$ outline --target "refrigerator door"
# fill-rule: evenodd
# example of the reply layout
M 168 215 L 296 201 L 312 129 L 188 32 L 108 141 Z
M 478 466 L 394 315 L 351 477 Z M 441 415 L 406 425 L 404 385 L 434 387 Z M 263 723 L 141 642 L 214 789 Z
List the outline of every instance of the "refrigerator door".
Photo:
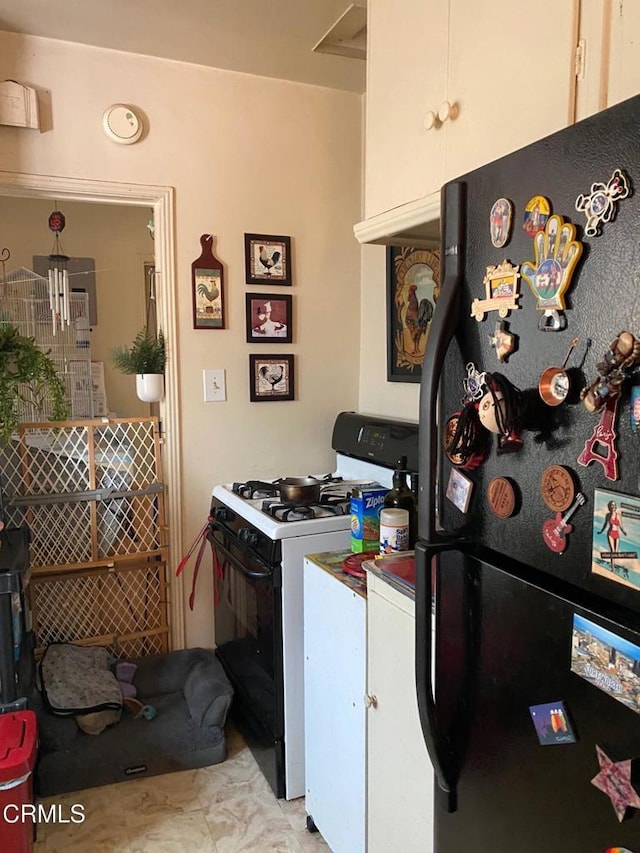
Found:
M 639 435 L 632 430 L 629 414 L 629 389 L 640 382 L 637 369 L 624 382 L 616 425 L 619 479 L 608 480 L 603 466 L 597 459 L 585 468 L 576 461 L 599 423 L 600 413 L 589 413 L 579 398 L 579 390 L 597 377 L 597 365 L 617 335 L 625 329 L 640 337 L 640 149 L 637 144 L 640 96 L 592 117 L 465 176 L 444 187 L 443 282 L 425 354 L 420 413 L 421 443 L 421 484 L 427 484 L 436 454 L 440 459 L 437 518 L 443 529 L 480 542 L 485 546 L 628 608 L 640 609 L 640 549 L 633 539 L 635 524 L 624 525 L 631 534 L 620 550 L 637 551 L 639 558 L 628 563 L 630 583 L 591 571 L 594 489 L 603 489 L 637 496 L 640 473 Z M 470 315 L 473 301 L 485 298 L 487 267 L 499 265 L 505 259 L 520 268 L 535 257 L 534 240 L 522 227 L 526 204 L 537 195 L 549 199 L 552 211 L 575 225 L 584 247 L 565 298 L 567 326 L 563 331 L 542 331 L 538 326 L 542 313 L 528 283 L 520 278 L 518 308 L 502 319 L 494 309 L 480 322 Z M 446 495 L 452 465 L 444 455 L 442 433 L 446 419 L 460 409 L 467 363 L 472 362 L 479 370 L 502 374 L 523 393 L 523 449 L 499 455 L 495 434 L 487 433 L 491 446 L 485 463 L 464 474 L 474 483 L 468 512 L 462 513 Z M 553 552 L 543 538 L 543 525 L 556 517 L 541 498 L 541 475 L 552 464 L 570 468 L 587 502 L 574 513 L 564 553 Z M 585 236 L 586 217 L 576 210 L 576 199 L 596 182 L 607 183 L 617 168 L 623 169 L 637 189 L 617 203 L 617 213 L 596 236 Z M 547 367 L 563 365 L 575 337 L 579 339 L 566 364 L 572 388 L 565 404 L 545 406 L 538 390 L 539 377 Z M 490 210 L 500 197 L 509 198 L 514 208 L 511 238 L 504 248 L 494 248 L 490 236 Z M 499 517 L 490 510 L 487 494 L 490 482 L 500 476 L 512 480 L 517 500 L 513 517 Z M 501 363 L 491 340 L 501 319 L 517 338 L 517 350 Z M 434 417 L 427 413 L 439 389 L 440 406 L 439 429 L 433 450 L 422 445 L 426 435 L 423 425 Z M 438 541 L 429 528 L 430 495 L 421 495 L 420 539 Z M 459 223 L 458 235 L 450 222 Z M 450 342 L 446 356 L 441 351 Z
M 572 631 L 576 614 L 620 637 L 640 647 L 640 634 L 591 611 L 587 596 L 581 596 L 581 606 L 566 594 L 568 588 L 559 583 L 553 592 L 486 562 L 453 551 L 441 556 L 437 582 L 436 669 L 436 720 L 457 775 L 455 810 L 450 810 L 450 796 L 437 788 L 435 796 L 435 853 L 470 851 L 477 853 L 536 853 L 562 851 L 566 853 L 601 853 L 616 846 L 639 850 L 637 818 L 620 823 L 608 797 L 590 782 L 600 771 L 596 744 L 615 762 L 640 756 L 640 715 L 572 670 L 572 646 L 579 647 Z M 597 638 L 581 636 L 581 654 L 611 676 L 610 685 L 619 678 L 625 689 L 639 688 L 640 680 L 629 657 L 612 656 Z M 577 741 L 541 745 L 529 708 L 546 703 L 563 710 Z M 632 703 L 640 711 L 637 697 Z

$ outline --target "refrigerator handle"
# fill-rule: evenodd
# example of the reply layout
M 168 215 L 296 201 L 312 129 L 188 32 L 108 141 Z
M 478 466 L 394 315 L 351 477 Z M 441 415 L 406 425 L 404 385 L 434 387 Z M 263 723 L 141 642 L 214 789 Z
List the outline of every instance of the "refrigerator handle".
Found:
M 441 193 L 441 259 L 442 281 L 426 345 L 420 391 L 419 412 L 420 435 L 419 448 L 419 538 L 430 543 L 437 541 L 436 524 L 437 501 L 436 490 L 437 460 L 438 456 L 437 405 L 438 385 L 446 354 L 459 322 L 460 306 L 460 288 L 463 280 L 465 227 L 464 212 L 466 197 L 466 185 L 461 182 L 450 182 L 443 187 Z
M 424 739 L 439 787 L 447 794 L 447 809 L 450 813 L 456 811 L 457 806 L 456 787 L 457 775 L 452 750 L 447 737 L 439 729 L 437 720 L 432 665 L 432 601 L 434 601 L 432 575 L 432 562 L 434 557 L 446 550 L 451 550 L 457 546 L 443 543 L 432 546 L 420 540 L 415 547 L 416 571 L 415 598 L 415 675 L 418 712 Z M 434 605 L 438 606 L 436 596 Z
M 438 453 L 437 400 L 439 381 L 448 348 L 458 326 L 460 310 L 460 288 L 463 280 L 466 185 L 461 182 L 449 182 L 441 190 L 441 259 L 442 279 L 439 298 L 435 309 L 425 352 L 420 392 L 419 415 L 420 432 L 419 453 L 420 492 L 419 497 L 419 538 L 415 550 L 416 565 L 415 674 L 418 711 L 424 738 L 439 787 L 448 795 L 448 812 L 456 811 L 456 773 L 451 747 L 446 736 L 438 730 L 432 670 L 431 616 L 433 595 L 432 560 L 442 551 L 460 547 L 460 543 L 453 543 L 436 530 Z

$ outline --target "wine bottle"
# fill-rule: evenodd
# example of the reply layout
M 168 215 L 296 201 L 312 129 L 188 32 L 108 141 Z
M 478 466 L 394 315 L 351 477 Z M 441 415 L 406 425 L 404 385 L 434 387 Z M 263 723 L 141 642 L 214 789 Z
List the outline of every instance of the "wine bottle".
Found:
M 393 475 L 393 488 L 385 495 L 384 504 L 384 508 L 395 508 L 406 509 L 409 514 L 409 541 L 408 546 L 410 550 L 414 548 L 417 536 L 417 508 L 415 498 L 411 490 L 407 484 L 407 457 L 404 456 L 399 459 Z

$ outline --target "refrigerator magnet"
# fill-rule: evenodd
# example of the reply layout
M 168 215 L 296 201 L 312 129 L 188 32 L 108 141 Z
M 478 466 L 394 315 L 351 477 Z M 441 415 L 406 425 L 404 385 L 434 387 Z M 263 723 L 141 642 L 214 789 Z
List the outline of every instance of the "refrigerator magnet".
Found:
M 631 193 L 631 189 L 629 179 L 621 169 L 616 168 L 607 183 L 596 182 L 592 184 L 590 194 L 579 194 L 575 203 L 575 209 L 585 214 L 587 221 L 585 228 L 585 236 L 597 236 L 601 233 L 602 225 L 614 219 L 617 212 L 618 201 L 628 197 Z
M 529 710 L 540 745 L 559 745 L 577 742 L 576 738 L 563 702 L 558 701 L 530 706 Z
M 487 490 L 487 497 L 489 506 L 494 515 L 500 518 L 509 518 L 515 514 L 517 505 L 519 502 L 515 484 L 509 478 L 501 477 L 496 477 L 490 481 Z
M 627 586 L 640 590 L 640 498 L 596 488 L 594 495 L 592 560 L 592 572 Z
M 606 399 L 599 421 L 595 426 L 591 436 L 586 440 L 582 451 L 576 461 L 584 467 L 595 461 L 602 465 L 606 478 L 612 481 L 618 480 L 618 473 L 617 458 L 618 454 L 615 444 L 617 439 L 616 424 L 619 395 Z
M 506 258 L 498 265 L 491 265 L 487 267 L 483 282 L 485 286 L 485 299 L 473 299 L 471 310 L 471 315 L 479 322 L 483 321 L 487 313 L 496 310 L 501 318 L 506 318 L 511 310 L 516 310 L 520 307 L 517 302 L 520 297 L 518 287 L 520 266 L 513 266 Z
M 501 248 L 508 243 L 511 233 L 513 207 L 512 202 L 505 198 L 499 198 L 493 203 L 490 214 L 490 235 L 493 246 L 497 248 Z
M 572 352 L 579 342 L 579 338 L 573 338 L 563 363 L 559 366 L 555 366 L 547 367 L 542 373 L 539 378 L 538 385 L 538 389 L 540 396 L 546 405 L 554 407 L 559 405 L 567 399 L 571 386 L 569 374 L 565 368 Z
M 640 429 L 640 386 L 635 386 L 631 388 L 629 405 L 630 409 L 630 423 L 632 431 L 635 433 Z
M 572 532 L 573 527 L 569 522 L 571 518 L 578 508 L 586 503 L 586 497 L 581 493 L 577 493 L 572 504 L 565 513 L 557 512 L 554 518 L 545 521 L 542 529 L 543 539 L 548 548 L 555 553 L 562 553 L 566 550 L 567 542 L 567 535 Z
M 527 234 L 532 237 L 536 235 L 539 231 L 543 230 L 549 217 L 551 210 L 550 202 L 544 196 L 535 196 L 528 201 L 525 207 L 523 227 Z
M 466 513 L 468 509 L 473 488 L 474 483 L 454 467 L 450 473 L 446 492 L 446 496 L 457 508 L 461 513 Z
M 446 421 L 443 440 L 445 453 L 451 463 L 461 469 L 466 470 L 473 470 L 483 463 L 487 457 L 489 449 L 488 435 L 480 427 L 477 417 L 469 416 L 469 412 L 458 411 L 449 417 Z M 474 407 L 468 405 L 468 410 Z
M 593 382 L 581 391 L 581 398 L 588 411 L 596 412 L 607 402 L 612 398 L 620 395 L 623 384 L 628 374 L 640 361 L 640 340 L 628 331 L 621 331 L 611 343 L 608 350 L 604 353 L 602 361 L 596 365 L 597 376 Z
M 564 512 L 571 506 L 575 495 L 575 485 L 573 473 L 566 466 L 556 465 L 551 465 L 542 473 L 540 488 L 543 500 L 550 509 L 556 512 Z
M 543 230 L 535 234 L 534 241 L 535 260 L 523 263 L 521 267 L 522 275 L 527 281 L 536 300 L 538 310 L 544 312 L 539 321 L 538 328 L 544 331 L 560 331 L 566 327 L 566 317 L 561 313 L 565 308 L 564 296 L 570 285 L 572 276 L 583 249 L 582 243 L 575 239 L 576 230 L 574 225 L 564 221 L 562 217 L 555 214 L 549 217 Z
M 584 617 L 574 613 L 571 646 L 571 671 L 635 713 L 640 714 L 640 647 Z
M 640 809 L 640 796 L 631 783 L 632 759 L 615 762 L 607 755 L 601 747 L 596 744 L 596 752 L 601 771 L 590 781 L 593 785 L 604 793 L 610 800 L 619 822 L 622 822 L 629 808 Z
M 489 335 L 491 345 L 495 350 L 499 362 L 506 362 L 508 358 L 515 350 L 517 342 L 517 336 L 508 331 L 506 323 L 502 321 L 496 322 L 493 335 Z

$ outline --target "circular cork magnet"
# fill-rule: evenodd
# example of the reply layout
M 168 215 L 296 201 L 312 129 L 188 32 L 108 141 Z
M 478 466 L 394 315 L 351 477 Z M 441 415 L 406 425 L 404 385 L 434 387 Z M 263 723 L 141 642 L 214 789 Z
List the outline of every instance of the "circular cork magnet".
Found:
M 572 503 L 576 492 L 575 483 L 571 471 L 562 465 L 551 465 L 543 472 L 540 485 L 543 500 L 550 509 L 556 512 L 564 512 Z
M 508 518 L 514 514 L 516 507 L 516 492 L 513 484 L 509 479 L 502 477 L 497 477 L 490 481 L 487 492 L 489 505 L 492 512 L 497 516 L 501 518 Z

